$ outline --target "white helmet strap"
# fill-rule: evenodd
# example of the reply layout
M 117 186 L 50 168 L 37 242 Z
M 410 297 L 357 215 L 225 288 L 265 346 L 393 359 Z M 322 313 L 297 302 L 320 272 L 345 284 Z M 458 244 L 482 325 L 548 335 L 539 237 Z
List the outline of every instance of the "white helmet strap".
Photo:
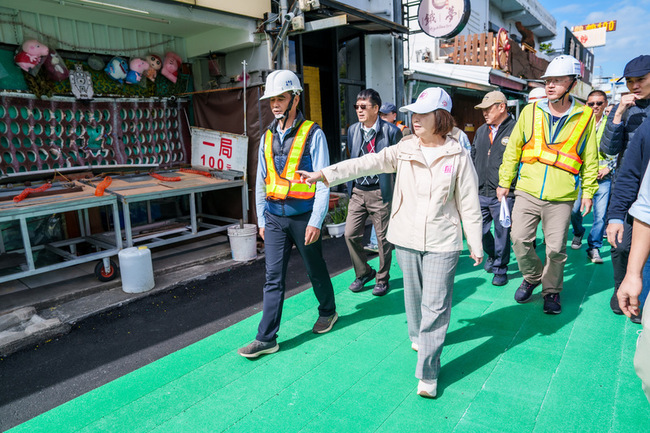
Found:
M 288 106 L 284 113 L 276 115 L 275 118 L 282 122 L 282 128 L 286 128 L 285 122 L 288 120 L 289 116 L 295 97 L 295 92 L 291 92 L 291 98 L 290 98 Z

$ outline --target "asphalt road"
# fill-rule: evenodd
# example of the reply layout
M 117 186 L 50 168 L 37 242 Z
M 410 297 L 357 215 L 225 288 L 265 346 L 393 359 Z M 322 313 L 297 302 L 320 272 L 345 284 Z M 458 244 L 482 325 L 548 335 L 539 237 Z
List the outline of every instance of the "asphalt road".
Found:
M 260 311 L 264 278 L 264 260 L 259 260 L 212 276 L 207 279 L 180 286 L 85 320 L 75 325 L 69 334 L 0 359 L 0 431 L 4 431 L 126 374 L 217 332 Z M 351 264 L 344 238 L 323 240 L 324 256 L 332 276 L 350 268 Z M 297 251 L 293 249 L 287 280 L 287 297 L 297 294 L 311 286 Z

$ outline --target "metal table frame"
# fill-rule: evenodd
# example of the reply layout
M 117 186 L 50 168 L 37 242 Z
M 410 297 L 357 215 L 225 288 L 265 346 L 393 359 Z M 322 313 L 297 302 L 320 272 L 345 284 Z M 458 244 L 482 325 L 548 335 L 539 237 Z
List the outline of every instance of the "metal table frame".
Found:
M 124 220 L 124 236 L 126 247 L 132 247 L 135 242 L 152 241 L 146 244 L 151 248 L 174 243 L 227 230 L 227 226 L 220 226 L 199 221 L 199 218 L 206 218 L 225 222 L 230 224 L 239 222 L 241 220 L 206 214 L 202 212 L 201 197 L 203 193 L 232 188 L 241 188 L 243 222 L 248 222 L 248 189 L 246 180 L 231 180 L 210 184 L 180 188 L 171 188 L 145 194 L 135 194 L 121 193 L 117 191 L 110 191 L 110 193 L 116 195 L 121 204 Z M 130 213 L 130 204 L 141 202 L 147 202 L 147 208 L 149 212 L 151 201 L 164 198 L 185 196 L 189 196 L 190 216 L 190 227 L 169 230 L 141 237 L 134 241 Z M 164 239 L 163 236 L 176 235 L 172 238 Z M 109 192 L 110 186 L 106 191 Z
M 19 221 L 23 243 L 23 249 L 14 251 L 25 254 L 28 269 L 8 275 L 0 276 L 0 283 L 38 274 L 57 270 L 63 267 L 67 267 L 96 260 L 103 260 L 105 269 L 110 268 L 109 257 L 116 255 L 122 248 L 122 244 L 117 197 L 110 195 L 99 197 L 91 196 L 75 199 L 66 200 L 65 194 L 59 196 L 65 201 L 60 201 L 56 196 L 28 199 L 25 206 L 19 207 L 0 206 L 0 222 Z M 77 238 L 68 239 L 34 247 L 32 246 L 27 225 L 27 219 L 72 211 L 77 211 L 81 236 Z M 111 206 L 112 210 L 115 232 L 115 245 L 91 234 L 88 208 Z M 35 266 L 33 252 L 42 249 L 46 249 L 64 258 L 63 262 L 37 268 Z M 96 247 L 99 251 L 81 256 L 76 256 L 76 245 L 85 242 Z M 0 253 L 5 253 L 5 247 L 0 230 Z M 69 247 L 71 251 L 66 251 L 62 247 Z

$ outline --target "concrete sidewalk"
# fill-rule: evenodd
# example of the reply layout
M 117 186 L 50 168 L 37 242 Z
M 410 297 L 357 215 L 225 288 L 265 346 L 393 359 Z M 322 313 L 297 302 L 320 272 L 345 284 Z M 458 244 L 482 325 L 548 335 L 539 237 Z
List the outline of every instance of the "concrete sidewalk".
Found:
M 88 317 L 107 311 L 155 293 L 167 290 L 181 283 L 205 278 L 209 275 L 243 264 L 232 260 L 228 236 L 221 235 L 165 248 L 155 248 L 152 252 L 155 286 L 152 290 L 142 293 L 127 293 L 123 291 L 120 277 L 108 282 L 99 282 L 94 275 L 95 261 L 62 269 L 58 271 L 0 284 L 0 356 L 5 356 L 22 349 L 67 333 L 73 324 Z

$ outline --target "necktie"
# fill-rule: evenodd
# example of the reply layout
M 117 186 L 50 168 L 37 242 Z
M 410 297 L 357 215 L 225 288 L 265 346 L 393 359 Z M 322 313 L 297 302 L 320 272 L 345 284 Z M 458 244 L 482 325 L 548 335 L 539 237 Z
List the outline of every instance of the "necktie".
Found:
M 490 126 L 490 128 L 489 137 L 491 145 L 493 143 L 494 131 Z
M 369 129 L 371 130 L 365 131 L 364 138 L 364 142 L 366 142 L 366 147 L 367 153 L 374 153 L 375 151 L 375 130 L 373 129 Z

